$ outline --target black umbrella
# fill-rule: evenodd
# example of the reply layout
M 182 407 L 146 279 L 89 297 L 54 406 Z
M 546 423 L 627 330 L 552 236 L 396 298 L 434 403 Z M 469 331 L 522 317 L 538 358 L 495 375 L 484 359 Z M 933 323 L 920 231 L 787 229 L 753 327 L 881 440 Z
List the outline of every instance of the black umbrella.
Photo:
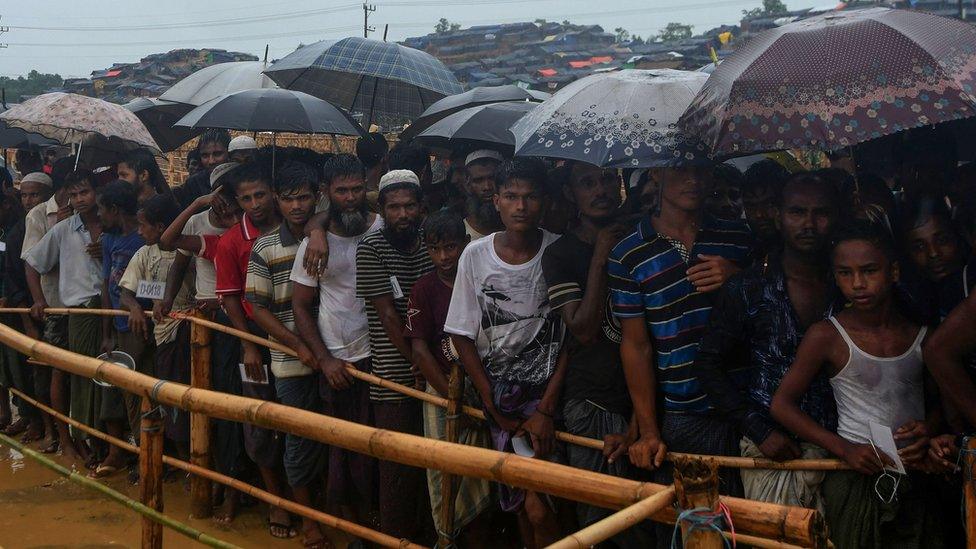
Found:
M 346 112 L 325 101 L 301 92 L 289 90 L 264 88 L 248 90 L 229 94 L 213 99 L 194 109 L 176 123 L 178 127 L 201 128 L 219 128 L 248 131 L 331 134 L 357 136 L 365 133 L 356 121 Z
M 435 123 L 418 135 L 415 139 L 425 145 L 435 147 L 446 148 L 467 147 L 500 149 L 509 154 L 514 153 L 515 139 L 509 128 L 539 104 L 521 101 L 496 103 L 467 108 L 450 115 Z
M 552 96 L 548 93 L 532 90 L 526 90 L 514 85 L 479 87 L 459 94 L 451 95 L 437 101 L 428 107 L 422 114 L 400 133 L 400 140 L 407 140 L 412 139 L 431 126 L 446 117 L 462 110 L 481 105 L 513 101 L 526 101 L 541 102 Z
M 144 124 L 163 152 L 168 152 L 176 149 L 202 132 L 202 130 L 179 127 L 173 125 L 193 109 L 192 105 L 163 100 L 156 98 L 136 98 L 123 106 L 135 114 Z

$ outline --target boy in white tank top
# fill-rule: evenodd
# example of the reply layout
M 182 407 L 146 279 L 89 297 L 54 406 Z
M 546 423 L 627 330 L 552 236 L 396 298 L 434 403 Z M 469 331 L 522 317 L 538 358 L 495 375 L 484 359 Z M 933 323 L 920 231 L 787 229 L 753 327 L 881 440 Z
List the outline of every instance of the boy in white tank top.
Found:
M 927 329 L 905 317 L 899 310 L 893 293 L 900 274 L 888 234 L 881 228 L 859 221 L 837 232 L 831 257 L 834 279 L 850 305 L 837 315 L 810 327 L 799 347 L 796 359 L 772 400 L 771 413 L 776 420 L 800 437 L 822 447 L 843 459 L 852 470 L 829 473 L 822 486 L 826 519 L 832 540 L 838 549 L 942 547 L 942 529 L 933 493 L 920 476 L 913 473 L 900 479 L 884 474 L 883 466 L 892 464 L 892 459 L 872 446 L 868 424 L 874 422 L 893 429 L 899 457 L 907 468 L 919 471 L 925 464 L 930 428 L 925 424 L 924 377 L 921 348 Z M 829 375 L 838 410 L 838 433 L 829 432 L 801 411 L 798 401 L 822 369 Z

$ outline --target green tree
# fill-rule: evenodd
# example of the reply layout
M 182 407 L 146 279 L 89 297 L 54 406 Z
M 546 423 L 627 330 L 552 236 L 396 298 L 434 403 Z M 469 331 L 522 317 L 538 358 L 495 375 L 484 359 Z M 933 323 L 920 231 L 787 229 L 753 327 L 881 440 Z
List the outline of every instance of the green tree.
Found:
M 445 18 L 440 18 L 434 29 L 436 34 L 443 34 L 449 31 L 451 25 L 449 21 Z
M 626 42 L 630 40 L 630 33 L 625 29 L 621 27 L 617 27 L 614 31 L 615 35 L 615 41 L 619 43 L 622 42 Z
M 3 88 L 6 98 L 8 102 L 19 102 L 22 96 L 31 96 L 40 94 L 52 88 L 57 88 L 63 85 L 63 80 L 61 76 L 57 74 L 40 73 L 36 70 L 31 70 L 26 77 L 22 76 L 16 78 L 0 77 L 0 88 Z
M 693 35 L 692 30 L 693 26 L 676 22 L 669 22 L 665 28 L 660 30 L 658 37 L 662 42 L 670 42 L 689 38 Z
M 743 16 L 747 18 L 784 14 L 789 10 L 782 0 L 763 0 L 763 4 L 762 8 L 754 8 L 751 10 L 742 10 Z
M 645 39 L 643 38 L 639 35 L 632 35 L 631 38 L 631 44 L 641 45 L 645 44 Z

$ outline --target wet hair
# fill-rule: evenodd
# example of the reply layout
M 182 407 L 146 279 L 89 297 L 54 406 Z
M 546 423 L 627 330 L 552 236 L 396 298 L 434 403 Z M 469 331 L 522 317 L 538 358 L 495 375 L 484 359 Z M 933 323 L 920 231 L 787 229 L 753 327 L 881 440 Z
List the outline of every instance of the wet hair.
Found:
M 152 153 L 143 148 L 139 148 L 127 153 L 120 162 L 125 164 L 134 171 L 137 175 L 143 171 L 147 171 L 150 179 L 150 185 L 157 193 L 162 194 L 169 190 L 168 184 Z
M 279 195 L 284 195 L 296 192 L 303 187 L 307 185 L 314 194 L 318 189 L 318 175 L 315 169 L 304 163 L 296 161 L 292 161 L 277 169 L 275 176 L 274 183 L 274 192 Z
M 312 168 L 316 177 L 315 182 L 319 183 L 319 174 L 321 174 L 325 159 L 324 155 L 307 148 L 294 147 L 290 148 L 287 160 L 304 164 Z
M 58 191 L 64 186 L 67 175 L 74 171 L 75 157 L 73 156 L 68 156 L 56 160 L 52 165 L 51 174 L 53 191 Z
M 741 188 L 744 177 L 741 171 L 737 168 L 729 164 L 722 163 L 718 163 L 713 166 L 712 176 L 715 182 L 719 182 L 720 181 L 731 187 L 737 188 Z
M 26 175 L 26 174 L 42 170 L 44 163 L 40 155 L 37 151 L 24 149 L 16 150 L 15 157 L 15 162 L 17 170 Z
M 900 225 L 904 230 L 905 235 L 912 230 L 919 227 L 927 222 L 931 219 L 937 219 L 943 222 L 948 227 L 952 226 L 951 217 L 951 213 L 943 200 L 939 197 L 932 194 L 925 194 L 917 197 L 916 199 L 906 202 L 903 206 L 900 218 Z
M 893 262 L 897 260 L 897 255 L 892 238 L 886 227 L 879 223 L 861 219 L 853 219 L 837 227 L 832 234 L 831 243 L 831 251 L 835 250 L 841 243 L 858 240 L 869 242 L 880 250 L 888 260 Z
M 544 195 L 548 192 L 547 184 L 548 178 L 547 169 L 545 163 L 541 160 L 537 158 L 527 157 L 521 157 L 502 163 L 499 167 L 495 174 L 495 179 L 496 187 L 499 191 L 513 180 L 518 179 L 530 182 L 535 189 Z
M 781 188 L 780 195 L 780 203 L 782 203 L 784 198 L 789 194 L 788 189 L 794 186 L 801 186 L 814 187 L 822 191 L 828 199 L 829 204 L 835 208 L 839 214 L 843 206 L 843 201 L 841 197 L 841 192 L 835 183 L 827 178 L 824 174 L 817 171 L 811 172 L 798 172 L 786 179 Z
M 191 165 L 191 162 L 196 161 L 197 164 L 199 164 L 201 159 L 200 158 L 199 150 L 196 148 L 192 148 L 194 149 L 189 150 L 186 156 L 185 165 L 186 169 L 189 170 Z
M 263 163 L 255 162 L 237 166 L 225 175 L 229 183 L 227 187 L 235 198 L 238 187 L 243 183 L 255 181 L 260 181 L 272 188 L 272 181 L 269 172 Z
M 765 188 L 771 190 L 774 201 L 778 204 L 780 202 L 782 186 L 790 176 L 790 172 L 776 161 L 771 159 L 764 159 L 752 165 L 744 172 L 741 183 L 742 191 Z
M 420 179 L 425 171 L 430 174 L 430 160 L 429 151 L 424 147 L 416 143 L 411 142 L 407 144 L 399 144 L 389 154 L 389 170 L 403 169 L 412 170 Z
M 387 155 L 389 151 L 389 146 L 387 141 L 381 133 L 373 132 L 358 138 L 356 145 L 356 155 L 366 169 L 372 168 L 379 164 Z
M 154 225 L 161 224 L 168 227 L 178 216 L 181 210 L 174 198 L 171 194 L 162 194 L 152 197 L 144 202 L 139 211 L 140 211 L 147 222 Z
M 67 189 L 86 183 L 96 190 L 97 186 L 97 179 L 91 171 L 84 169 L 72 171 L 64 177 L 63 187 Z
M 384 207 L 389 193 L 399 190 L 408 190 L 412 192 L 416 201 L 420 204 L 423 200 L 423 192 L 418 184 L 411 182 L 401 182 L 391 184 L 385 187 L 379 192 L 377 200 L 380 207 Z
M 428 217 L 424 224 L 424 229 L 425 239 L 427 243 L 463 242 L 467 235 L 462 217 L 456 213 L 445 209 L 436 212 Z
M 349 154 L 337 154 L 326 161 L 323 167 L 324 183 L 330 186 L 334 179 L 342 177 L 358 177 L 365 178 L 365 169 L 363 164 L 360 159 L 353 155 Z
M 135 187 L 126 181 L 118 179 L 106 184 L 101 190 L 98 197 L 98 201 L 100 205 L 110 208 L 117 208 L 123 215 L 136 215 L 138 208 L 138 194 Z
M 228 147 L 231 140 L 230 134 L 227 130 L 218 128 L 211 128 L 204 131 L 199 138 L 196 149 L 199 154 L 200 149 L 205 145 L 215 143 L 221 145 L 226 150 Z

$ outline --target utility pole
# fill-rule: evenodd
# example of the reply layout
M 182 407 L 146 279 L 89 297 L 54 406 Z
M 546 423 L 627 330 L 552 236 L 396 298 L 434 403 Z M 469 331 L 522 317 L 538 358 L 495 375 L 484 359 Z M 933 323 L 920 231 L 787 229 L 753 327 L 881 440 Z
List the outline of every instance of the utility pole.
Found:
M 9 27 L 4 25 L 0 24 L 0 35 L 9 32 Z M 8 46 L 6 43 L 0 42 L 0 49 L 7 48 Z M 0 19 L 2 19 L 2 16 L 0 16 Z
M 369 32 L 375 31 L 375 27 L 369 26 L 368 21 L 370 13 L 376 11 L 376 6 L 364 2 L 362 6 L 364 11 L 364 25 L 363 29 L 364 33 L 364 38 L 368 38 Z

